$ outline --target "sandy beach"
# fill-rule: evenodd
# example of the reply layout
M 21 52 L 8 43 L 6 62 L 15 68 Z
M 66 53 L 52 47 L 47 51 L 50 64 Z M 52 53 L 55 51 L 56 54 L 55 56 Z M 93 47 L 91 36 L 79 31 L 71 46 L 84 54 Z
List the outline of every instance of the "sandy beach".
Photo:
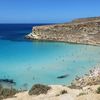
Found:
M 85 76 L 81 78 L 74 80 L 76 81 L 72 83 L 74 84 L 70 86 L 60 85 L 49 85 L 50 89 L 48 90 L 46 94 L 42 94 L 42 93 L 38 95 L 34 94 L 36 95 L 33 94 L 31 95 L 30 96 L 29 91 L 25 91 L 17 93 L 14 97 L 6 99 L 3 100 L 100 100 L 100 93 L 99 95 L 100 91 L 98 89 L 100 88 L 100 76 L 99 78 L 100 74 L 100 68 L 98 67 L 93 69 L 92 69 L 88 75 L 89 76 Z M 95 81 L 94 79 L 95 77 Z M 33 89 L 32 91 L 34 91 Z M 98 93 L 97 91 L 98 90 Z
M 48 92 L 45 96 L 45 94 L 42 94 L 38 96 L 33 96 L 35 95 L 30 96 L 28 95 L 28 91 L 16 94 L 14 98 L 3 99 L 6 100 L 100 100 L 100 94 L 96 94 L 96 92 L 95 92 L 98 87 L 100 87 L 100 85 L 89 86 L 85 87 L 82 89 L 71 89 L 65 86 L 57 85 L 51 85 L 52 89 L 49 91 Z M 60 93 L 62 90 L 66 90 L 68 92 L 64 94 L 60 94 Z M 82 93 L 83 93 L 83 95 L 79 95 Z

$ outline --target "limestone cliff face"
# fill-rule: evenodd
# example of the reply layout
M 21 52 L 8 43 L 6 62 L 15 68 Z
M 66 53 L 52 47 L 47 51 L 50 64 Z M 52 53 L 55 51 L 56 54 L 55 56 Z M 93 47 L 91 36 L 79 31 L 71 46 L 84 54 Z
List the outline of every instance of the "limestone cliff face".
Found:
M 100 43 L 100 17 L 94 17 L 92 18 L 77 19 L 72 21 L 73 22 L 61 24 L 49 25 L 41 26 L 33 27 L 32 32 L 33 33 L 28 34 L 26 37 L 30 39 L 44 40 L 53 41 L 61 41 L 66 42 L 79 43 L 86 44 L 99 45 Z

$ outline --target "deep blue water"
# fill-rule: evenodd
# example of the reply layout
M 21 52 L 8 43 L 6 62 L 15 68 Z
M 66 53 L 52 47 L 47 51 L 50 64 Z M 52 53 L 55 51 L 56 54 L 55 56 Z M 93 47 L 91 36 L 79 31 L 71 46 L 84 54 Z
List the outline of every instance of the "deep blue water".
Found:
M 23 41 L 29 41 L 24 38 L 24 36 L 30 32 L 32 31 L 32 27 L 34 26 L 47 25 L 45 24 L 0 24 L 0 39 L 4 40 L 17 41 L 17 42 L 20 41 L 20 42 Z
M 32 31 L 32 27 L 34 26 L 38 26 L 35 24 L 0 24 L 0 79 L 4 79 L 5 78 L 9 79 L 13 79 L 16 83 L 15 87 L 20 88 L 29 88 L 34 84 L 38 83 L 47 84 L 70 84 L 72 80 L 77 76 L 75 75 L 82 76 L 89 71 L 89 69 L 100 63 L 100 47 L 86 45 L 72 44 L 56 42 L 44 42 L 34 41 L 30 41 L 24 38 L 24 36 Z M 64 75 L 64 74 L 68 74 L 69 75 L 67 78 L 61 79 L 57 79 L 57 76 Z M 40 25 L 42 24 L 37 24 Z

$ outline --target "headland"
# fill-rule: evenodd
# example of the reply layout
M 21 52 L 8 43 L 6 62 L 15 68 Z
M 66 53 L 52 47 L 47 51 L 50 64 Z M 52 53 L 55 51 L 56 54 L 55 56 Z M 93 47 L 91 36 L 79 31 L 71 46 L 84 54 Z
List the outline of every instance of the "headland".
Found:
M 58 41 L 62 42 L 75 43 L 85 44 L 94 45 L 100 45 L 100 17 L 91 17 L 89 18 L 83 18 L 72 20 L 71 22 L 60 24 L 49 25 L 37 26 L 32 28 L 32 33 L 29 34 L 25 36 L 27 38 L 33 40 L 49 41 Z

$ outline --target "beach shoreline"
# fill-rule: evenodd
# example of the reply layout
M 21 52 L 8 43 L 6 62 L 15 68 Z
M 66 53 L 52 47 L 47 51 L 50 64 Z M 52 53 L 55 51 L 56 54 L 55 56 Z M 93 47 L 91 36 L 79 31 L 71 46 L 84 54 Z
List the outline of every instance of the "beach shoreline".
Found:
M 66 100 L 66 98 L 70 100 L 85 100 L 87 97 L 87 100 L 99 100 L 100 96 L 100 95 L 97 91 L 100 86 L 100 69 L 99 64 L 98 66 L 91 70 L 90 69 L 90 73 L 89 74 L 84 76 L 85 77 L 82 77 L 75 79 L 74 85 L 71 84 L 71 86 L 61 85 L 50 85 L 46 86 L 46 88 L 50 87 L 48 91 L 47 89 L 47 93 L 35 94 L 30 95 L 29 92 L 30 90 L 27 91 L 23 91 L 16 94 L 15 93 L 15 97 L 4 99 L 5 100 Z M 39 93 L 37 92 L 39 88 L 40 89 L 42 89 L 42 87 L 40 88 L 36 87 L 37 89 L 36 91 L 33 88 L 33 90 L 31 89 L 31 91 L 34 91 L 33 93 Z M 43 86 L 41 85 L 37 84 L 37 86 L 40 85 L 38 86 Z M 45 89 L 44 89 L 41 91 L 45 91 Z M 44 88 L 45 88 L 45 84 L 43 87 Z M 34 84 L 33 86 L 35 86 Z

